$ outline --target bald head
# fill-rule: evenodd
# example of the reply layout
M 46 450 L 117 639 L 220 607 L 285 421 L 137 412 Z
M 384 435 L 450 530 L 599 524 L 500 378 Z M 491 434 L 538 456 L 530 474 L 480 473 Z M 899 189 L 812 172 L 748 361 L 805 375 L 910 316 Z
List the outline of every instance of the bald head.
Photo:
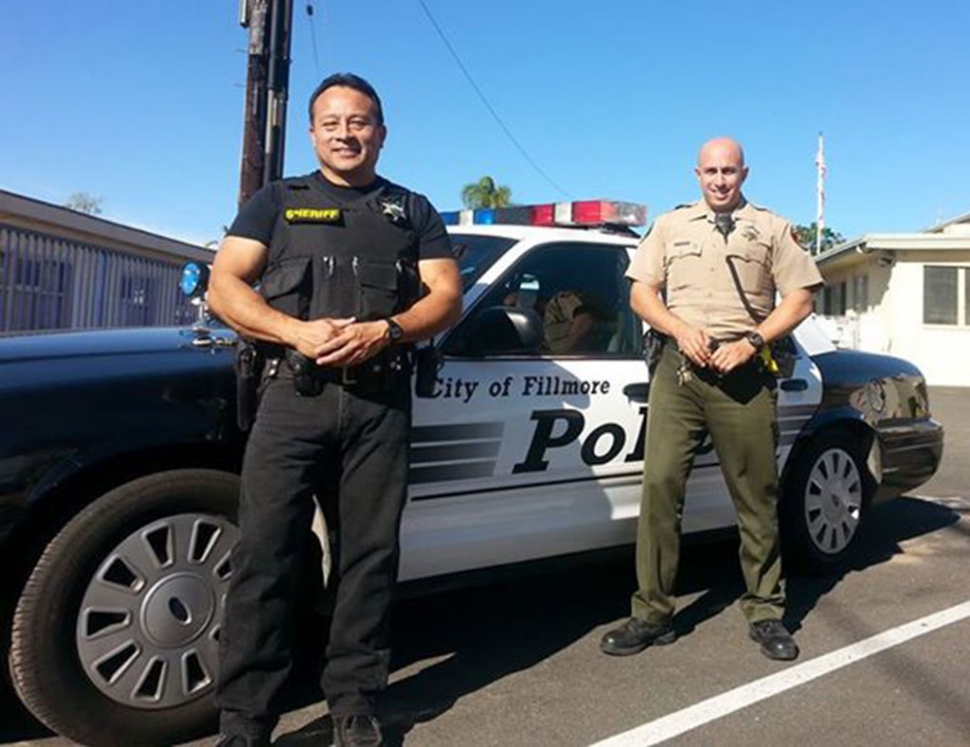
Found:
M 706 203 L 714 212 L 728 212 L 736 208 L 742 199 L 741 188 L 748 174 L 748 170 L 744 163 L 743 149 L 739 143 L 731 138 L 722 137 L 709 140 L 701 147 L 695 171 Z
M 734 160 L 742 167 L 744 167 L 744 155 L 742 147 L 736 140 L 726 137 L 722 137 L 709 140 L 703 144 L 700 150 L 698 158 L 698 167 L 706 160 L 730 158 Z

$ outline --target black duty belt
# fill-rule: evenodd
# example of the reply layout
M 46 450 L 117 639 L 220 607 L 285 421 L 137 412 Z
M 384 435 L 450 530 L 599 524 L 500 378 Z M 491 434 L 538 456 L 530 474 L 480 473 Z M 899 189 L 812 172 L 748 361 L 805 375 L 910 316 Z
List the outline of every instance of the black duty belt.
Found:
M 749 375 L 756 372 L 760 374 L 765 371 L 764 360 L 760 354 L 754 355 L 744 364 L 734 369 L 729 374 L 723 374 L 711 368 L 699 366 L 692 361 L 679 347 L 674 339 L 670 338 L 673 350 L 681 361 L 680 369 L 688 368 L 702 378 L 715 382 L 740 374 Z M 709 345 L 709 349 L 712 353 L 722 345 L 744 339 L 743 337 L 729 339 L 712 339 Z
M 362 364 L 355 366 L 334 366 L 326 367 L 318 366 L 313 359 L 307 357 L 292 349 L 286 349 L 283 359 L 285 365 L 275 364 L 281 373 L 287 373 L 292 377 L 297 394 L 310 397 L 319 395 L 327 384 L 337 385 L 361 392 L 385 392 L 393 390 L 400 386 L 402 378 L 407 377 L 409 370 L 404 352 L 398 349 L 383 352 Z M 278 359 L 269 359 L 268 363 L 272 366 L 273 361 Z
M 709 341 L 708 348 L 711 354 L 723 345 L 739 341 L 745 339 L 742 335 L 737 337 L 727 338 L 713 338 Z M 680 348 L 675 338 L 669 336 L 668 342 L 679 354 L 685 357 L 687 357 Z

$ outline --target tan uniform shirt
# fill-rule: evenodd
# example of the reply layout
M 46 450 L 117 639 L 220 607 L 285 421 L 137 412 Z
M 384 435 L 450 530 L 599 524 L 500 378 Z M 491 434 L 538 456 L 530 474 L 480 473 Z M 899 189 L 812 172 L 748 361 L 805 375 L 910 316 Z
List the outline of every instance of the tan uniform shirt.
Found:
M 733 211 L 734 227 L 726 240 L 716 227 L 714 213 L 703 200 L 661 215 L 641 242 L 626 274 L 629 278 L 666 289 L 666 307 L 686 323 L 706 331 L 713 339 L 735 339 L 752 330 L 766 318 L 774 308 L 776 290 L 783 296 L 797 289 L 818 287 L 823 281 L 813 259 L 795 240 L 791 223 L 768 210 L 745 202 Z M 738 283 L 745 294 L 747 307 L 739 294 Z M 731 274 L 734 266 L 737 282 Z

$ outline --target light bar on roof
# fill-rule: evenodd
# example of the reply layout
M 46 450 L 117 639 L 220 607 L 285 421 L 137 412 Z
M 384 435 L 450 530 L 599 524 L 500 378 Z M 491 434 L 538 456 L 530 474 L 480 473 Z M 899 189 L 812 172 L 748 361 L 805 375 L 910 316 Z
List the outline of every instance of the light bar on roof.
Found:
M 642 226 L 646 224 L 646 205 L 608 200 L 592 200 L 506 207 L 445 212 L 440 214 L 446 225 L 490 225 L 494 224 L 542 226 L 585 227 L 614 225 L 619 226 Z
M 646 206 L 620 202 L 599 200 L 591 201 L 573 202 L 573 221 L 578 224 L 595 224 L 644 225 L 646 221 Z

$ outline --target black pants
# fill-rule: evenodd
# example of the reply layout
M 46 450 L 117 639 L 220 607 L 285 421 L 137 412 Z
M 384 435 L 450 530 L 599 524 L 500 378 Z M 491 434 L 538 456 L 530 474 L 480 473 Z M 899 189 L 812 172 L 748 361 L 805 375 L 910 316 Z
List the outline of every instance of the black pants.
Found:
M 373 713 L 376 695 L 386 686 L 389 667 L 388 608 L 398 569 L 400 518 L 406 497 L 407 439 L 410 415 L 409 379 L 403 376 L 394 391 L 366 395 L 329 382 L 318 397 L 297 397 L 289 374 L 268 382 L 245 452 L 239 520 L 242 538 L 232 553 L 232 571 L 220 641 L 220 674 L 215 697 L 222 712 L 222 732 L 243 734 L 272 728 L 277 718 L 279 694 L 291 668 L 294 611 L 300 567 L 311 533 L 315 492 L 332 500 L 331 511 L 325 511 L 329 523 L 336 521 L 338 539 L 334 560 L 336 598 L 322 684 L 332 715 Z

